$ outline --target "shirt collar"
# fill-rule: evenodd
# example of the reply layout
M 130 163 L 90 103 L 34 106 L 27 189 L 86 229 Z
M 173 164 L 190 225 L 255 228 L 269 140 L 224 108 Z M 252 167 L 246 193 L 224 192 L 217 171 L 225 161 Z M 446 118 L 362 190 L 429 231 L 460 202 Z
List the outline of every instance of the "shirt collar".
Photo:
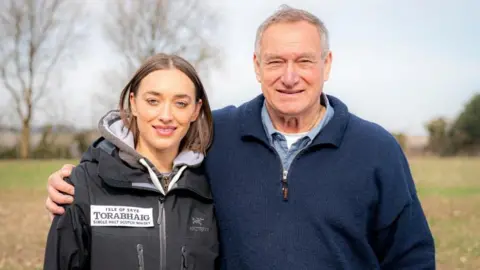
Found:
M 326 112 L 324 116 L 320 122 L 312 129 L 307 133 L 306 137 L 308 137 L 311 141 L 319 134 L 323 127 L 327 124 L 334 114 L 334 110 L 329 101 L 326 94 L 322 93 L 320 100 L 320 103 L 326 107 Z M 261 117 L 264 128 L 270 143 L 272 143 L 275 134 L 282 134 L 274 128 L 273 124 L 266 108 L 265 100 L 261 111 Z

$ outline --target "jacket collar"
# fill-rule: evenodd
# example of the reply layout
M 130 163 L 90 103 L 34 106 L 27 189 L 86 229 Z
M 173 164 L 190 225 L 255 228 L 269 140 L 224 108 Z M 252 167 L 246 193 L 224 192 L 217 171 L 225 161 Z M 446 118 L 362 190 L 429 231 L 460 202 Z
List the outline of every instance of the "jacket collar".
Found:
M 329 122 L 314 139 L 311 146 L 318 145 L 331 145 L 335 147 L 339 147 L 343 139 L 350 116 L 347 106 L 342 101 L 335 97 L 330 95 L 326 95 L 335 112 L 332 118 Z M 270 145 L 261 117 L 261 110 L 265 99 L 263 95 L 260 95 L 246 103 L 241 107 L 240 116 L 240 130 L 242 138 L 245 139 L 253 138 L 261 141 L 267 145 Z
M 148 190 L 160 193 L 151 182 L 149 179 L 149 174 L 145 168 L 138 168 L 130 166 L 119 157 L 119 152 L 118 148 L 112 148 L 110 151 L 99 144 L 109 144 L 104 138 L 101 138 L 90 146 L 87 157 L 81 158 L 85 161 L 90 161 L 98 163 L 97 170 L 97 174 L 102 180 L 104 184 L 112 188 L 127 189 L 135 189 Z M 175 189 L 186 189 L 191 191 L 204 198 L 208 199 L 212 198 L 207 180 L 203 173 L 203 166 L 187 168 L 174 186 Z

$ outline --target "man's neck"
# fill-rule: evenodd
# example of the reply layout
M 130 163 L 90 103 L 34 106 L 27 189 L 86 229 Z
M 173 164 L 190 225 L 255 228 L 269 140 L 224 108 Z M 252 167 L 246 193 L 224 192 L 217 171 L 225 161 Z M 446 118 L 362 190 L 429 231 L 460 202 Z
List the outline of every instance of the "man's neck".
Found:
M 323 118 L 326 111 L 326 108 L 318 102 L 318 103 L 307 111 L 301 114 L 293 116 L 284 115 L 277 111 L 273 109 L 267 104 L 267 111 L 273 124 L 274 128 L 283 133 L 290 133 L 290 134 L 307 132 L 314 128 L 321 120 Z
M 158 151 L 153 148 L 148 146 L 144 143 L 139 140 L 136 150 L 143 156 L 147 158 L 155 167 L 159 171 L 163 173 L 171 172 L 173 166 L 173 162 L 178 153 L 178 150 L 172 150 Z

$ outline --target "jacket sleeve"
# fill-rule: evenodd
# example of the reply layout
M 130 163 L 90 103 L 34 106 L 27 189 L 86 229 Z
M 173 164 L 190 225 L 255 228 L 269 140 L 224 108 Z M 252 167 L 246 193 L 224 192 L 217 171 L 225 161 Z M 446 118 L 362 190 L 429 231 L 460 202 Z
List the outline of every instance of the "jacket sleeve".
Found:
M 374 217 L 373 247 L 380 262 L 381 269 L 416 269 L 420 270 L 435 269 L 435 251 L 434 240 L 432 235 L 419 199 L 417 195 L 415 186 L 408 162 L 404 154 L 399 145 L 395 141 L 385 152 L 382 156 L 382 165 L 376 170 L 376 178 L 378 190 L 378 201 Z
M 84 197 L 86 193 L 85 184 L 74 184 L 79 183 L 86 182 L 85 174 L 82 167 L 76 167 L 72 173 L 71 179 L 65 179 L 75 186 L 75 197 L 74 202 L 70 205 L 65 205 L 65 214 L 55 216 L 48 233 L 45 252 L 44 265 L 44 270 L 59 270 L 88 269 L 90 239 L 90 231 L 88 218 L 89 209 Z

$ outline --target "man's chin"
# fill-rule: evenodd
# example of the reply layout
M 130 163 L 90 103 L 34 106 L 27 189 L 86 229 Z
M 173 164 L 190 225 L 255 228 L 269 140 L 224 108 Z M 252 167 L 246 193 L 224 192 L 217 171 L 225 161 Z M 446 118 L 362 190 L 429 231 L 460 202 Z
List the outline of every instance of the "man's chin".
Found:
M 300 115 L 301 115 L 302 111 L 297 108 L 280 108 L 280 109 L 276 111 L 283 116 L 292 117 L 296 117 Z
M 291 116 L 300 114 L 303 110 L 302 109 L 303 107 L 299 104 L 296 102 L 280 102 L 277 104 L 275 104 L 275 110 L 279 113 L 283 115 L 291 115 Z

